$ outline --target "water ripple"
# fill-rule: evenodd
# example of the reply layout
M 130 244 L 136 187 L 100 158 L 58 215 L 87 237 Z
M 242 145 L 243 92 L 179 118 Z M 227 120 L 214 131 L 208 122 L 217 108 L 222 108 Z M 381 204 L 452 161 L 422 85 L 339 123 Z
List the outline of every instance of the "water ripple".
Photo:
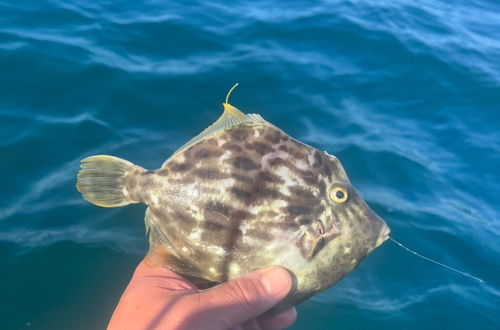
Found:
M 389 225 L 395 238 L 419 252 L 485 279 L 486 285 L 480 286 L 385 243 L 375 251 L 351 274 L 335 287 L 300 306 L 296 329 L 315 325 L 319 329 L 368 327 L 373 329 L 439 327 L 478 329 L 498 328 L 500 229 L 500 135 L 498 110 L 500 102 L 500 5 L 494 1 L 482 0 L 450 2 L 438 1 L 383 0 L 247 1 L 119 1 L 68 0 L 8 2 L 0 0 L 0 90 L 0 144 L 2 183 L 0 217 L 0 245 L 9 252 L 1 256 L 16 268 L 17 255 L 70 239 L 85 249 L 98 244 L 131 254 L 144 253 L 147 244 L 142 232 L 143 209 L 139 204 L 113 210 L 97 209 L 84 201 L 74 187 L 81 159 L 94 154 L 113 154 L 148 168 L 156 168 L 178 147 L 217 118 L 226 89 L 238 82 L 246 88 L 232 94 L 233 104 L 246 111 L 257 112 L 298 139 L 339 157 L 358 192 Z M 43 316 L 57 321 L 54 312 L 58 307 L 44 301 Z M 78 263 L 84 273 L 99 274 L 94 265 L 85 260 Z M 8 317 L 17 322 L 31 312 L 21 307 Z M 76 317 L 70 324 L 89 328 Z M 19 278 L 19 289 L 33 278 Z M 91 284 L 81 282 L 78 290 L 87 290 Z M 33 296 L 25 290 L 19 297 Z

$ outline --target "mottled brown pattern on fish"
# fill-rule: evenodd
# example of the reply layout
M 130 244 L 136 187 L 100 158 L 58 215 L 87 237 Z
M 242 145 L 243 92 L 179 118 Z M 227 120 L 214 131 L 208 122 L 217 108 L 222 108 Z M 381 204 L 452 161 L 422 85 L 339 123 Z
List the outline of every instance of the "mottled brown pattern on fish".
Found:
M 212 142 L 193 146 L 183 153 L 183 161 L 179 163 L 179 157 L 174 157 L 166 167 L 173 174 L 168 179 L 169 186 L 162 193 L 168 196 L 168 189 L 174 190 L 175 185 L 193 181 L 187 178 L 199 178 L 195 185 L 204 186 L 212 186 L 214 181 L 234 179 L 230 186 L 220 189 L 220 202 L 212 202 L 199 208 L 197 223 L 189 222 L 189 226 L 183 226 L 181 217 L 176 231 L 181 232 L 178 237 L 189 237 L 200 228 L 204 229 L 202 240 L 205 245 L 221 245 L 220 237 L 233 237 L 232 241 L 223 244 L 225 257 L 217 272 L 227 276 L 232 251 L 238 246 L 239 236 L 230 234 L 238 231 L 242 222 L 254 220 L 256 215 L 241 217 L 242 211 L 237 208 L 258 208 L 262 205 L 268 205 L 273 200 L 280 200 L 286 202 L 287 206 L 283 206 L 281 211 L 268 211 L 268 214 L 273 214 L 271 221 L 279 223 L 283 230 L 295 230 L 302 225 L 308 225 L 313 222 L 312 217 L 317 216 L 312 210 L 315 206 L 315 202 L 311 200 L 312 193 L 307 193 L 305 188 L 294 196 L 285 196 L 278 188 L 286 182 L 284 178 L 271 171 L 262 169 L 262 157 L 281 149 L 277 143 L 287 143 L 282 150 L 293 149 L 295 155 L 301 154 L 302 159 L 306 157 L 306 147 L 291 140 L 283 133 L 273 127 L 259 127 L 259 136 L 255 136 L 255 128 L 249 125 L 225 132 L 219 137 L 213 137 Z M 317 175 L 313 173 L 305 173 L 287 161 L 287 175 L 294 173 L 308 181 L 317 180 Z M 272 237 L 270 232 L 262 232 L 262 228 L 251 228 L 247 237 L 252 237 L 251 233 L 257 233 L 254 243 L 263 244 L 262 239 Z M 171 203 L 170 207 L 174 210 L 174 214 L 185 212 L 186 203 Z M 219 159 L 226 152 L 230 153 L 220 164 Z M 221 140 L 229 141 L 220 146 L 217 141 Z M 272 162 L 283 157 L 276 157 L 267 161 Z M 169 219 L 174 224 L 177 219 Z M 296 150 L 303 147 L 304 151 Z M 226 205 L 222 201 L 229 201 Z M 155 205 L 149 207 L 155 209 Z
M 231 176 L 233 178 L 237 180 L 238 181 L 248 184 L 252 183 L 253 181 L 251 177 L 245 175 L 241 175 L 236 173 L 232 173 Z
M 248 201 L 252 197 L 252 193 L 248 191 L 247 191 L 235 187 L 231 188 L 230 192 L 236 196 L 236 198 L 241 200 Z
M 248 137 L 250 132 L 246 129 L 245 128 L 239 129 L 241 128 L 236 128 L 235 130 L 234 128 L 230 134 L 233 141 L 240 141 L 244 140 Z
M 314 153 L 315 163 L 314 161 L 313 167 L 316 168 L 320 167 L 323 163 L 323 159 L 321 154 L 317 149 Z
M 240 146 L 236 144 L 232 143 L 231 143 L 225 147 L 228 150 L 233 151 L 238 153 L 243 151 L 243 148 Z
M 292 187 L 288 190 L 290 190 L 292 194 L 303 200 L 307 200 L 310 204 L 312 202 L 310 201 L 317 200 L 317 197 L 312 193 L 310 189 L 308 189 L 301 187 Z
M 255 142 L 251 143 L 245 144 L 245 148 L 252 151 L 256 151 L 259 155 L 263 156 L 269 153 L 274 151 L 274 150 L 271 145 L 265 143 L 259 142 Z
M 268 162 L 271 167 L 275 167 L 279 165 L 281 165 L 285 162 L 284 159 L 280 158 L 276 158 L 268 160 Z
M 124 177 L 124 186 L 126 189 L 128 194 L 127 199 L 136 202 L 144 200 L 144 196 L 149 194 L 142 189 L 144 187 L 151 187 L 155 181 L 154 179 L 155 171 L 145 171 L 141 167 L 137 167 L 129 171 L 128 175 Z
M 188 163 L 182 163 L 178 164 L 174 163 L 170 165 L 169 168 L 172 172 L 184 172 L 188 170 L 192 167 L 192 164 Z
M 96 156 L 85 159 L 77 186 L 87 200 L 97 205 L 113 207 L 140 202 L 148 205 L 145 222 L 150 234 L 150 248 L 157 251 L 150 255 L 165 259 L 164 265 L 185 275 L 222 282 L 238 277 L 253 270 L 274 265 L 281 265 L 290 271 L 294 282 L 290 294 L 272 309 L 272 313 L 280 312 L 294 306 L 338 282 L 360 263 L 366 255 L 383 242 L 387 227 L 383 221 L 375 215 L 351 185 L 338 159 L 295 140 L 256 114 L 246 115 L 225 103 L 225 113 L 219 120 L 176 152 L 157 171 L 148 171 L 127 161 L 108 156 Z
M 229 175 L 222 173 L 218 169 L 214 168 L 199 168 L 201 169 L 196 169 L 192 171 L 192 175 L 201 179 L 206 180 L 220 180 L 229 177 Z
M 197 150 L 194 154 L 195 159 L 208 158 L 216 158 L 220 157 L 223 153 L 221 150 L 215 149 L 216 150 L 212 149 L 211 150 L 204 148 Z
M 291 147 L 289 146 L 288 145 L 287 150 L 291 156 L 297 159 L 305 159 L 308 155 L 309 153 L 304 151 L 309 151 L 307 150 L 302 150 L 305 149 L 295 143 L 294 142 L 296 141 L 292 140 L 292 143 L 296 145 Z
M 350 214 L 367 218 L 371 215 L 363 212 L 364 203 L 354 190 L 349 197 L 352 203 L 362 205 L 348 211 L 334 205 L 327 195 L 332 183 L 339 182 L 350 185 L 337 159 L 292 139 L 280 130 L 267 123 L 248 123 L 218 133 L 174 156 L 155 174 L 147 174 L 152 180 L 146 181 L 144 175 L 130 175 L 127 184 L 134 198 L 147 203 L 161 231 L 177 254 L 186 262 L 201 270 L 207 279 L 222 282 L 257 268 L 279 263 L 293 268 L 294 264 L 286 265 L 286 255 L 297 250 L 303 260 L 296 260 L 297 267 L 307 267 L 308 263 L 327 262 L 317 258 L 326 247 L 340 239 L 343 230 L 357 230 L 348 219 Z M 353 258 L 367 251 L 357 251 L 357 242 L 353 240 L 348 254 L 335 254 L 329 262 L 352 270 L 361 260 Z M 329 232 L 321 241 L 310 260 L 306 260 L 307 251 L 300 251 L 304 237 L 318 237 L 320 227 Z M 339 281 L 334 275 L 328 275 L 326 270 L 320 270 L 322 281 Z M 314 290 L 308 289 L 307 293 L 296 293 L 293 301 L 308 298 Z M 142 189 L 143 193 L 132 193 L 147 185 L 149 189 Z M 311 283 L 310 285 L 321 287 L 322 283 Z M 256 249 L 268 252 L 255 253 Z
M 283 178 L 282 178 L 278 175 L 275 174 L 271 172 L 265 171 L 263 171 L 258 174 L 258 178 L 266 182 L 277 184 L 283 184 L 284 182 Z
M 168 168 L 164 168 L 165 169 L 158 170 L 157 173 L 159 176 L 168 176 L 172 173 L 171 172 Z
M 274 238 L 272 234 L 268 233 L 267 231 L 263 231 L 259 229 L 250 229 L 252 230 L 247 230 L 245 234 L 251 237 L 253 237 L 257 240 L 267 242 L 265 241 L 270 241 Z
M 224 217 L 228 217 L 232 212 L 232 210 L 227 206 L 222 203 L 215 201 L 211 200 L 205 205 L 205 209 L 211 212 L 217 213 L 219 215 Z
M 246 170 L 244 171 L 256 170 L 261 168 L 261 165 L 255 162 L 250 158 L 244 157 L 236 157 L 232 163 L 232 165 L 236 168 Z
M 311 171 L 307 171 L 297 170 L 297 171 L 302 178 L 307 184 L 311 185 L 315 185 L 319 183 L 318 179 L 318 175 L 319 173 Z
M 280 142 L 282 135 L 282 133 L 278 130 L 266 130 L 263 135 L 265 139 L 273 144 L 277 144 Z

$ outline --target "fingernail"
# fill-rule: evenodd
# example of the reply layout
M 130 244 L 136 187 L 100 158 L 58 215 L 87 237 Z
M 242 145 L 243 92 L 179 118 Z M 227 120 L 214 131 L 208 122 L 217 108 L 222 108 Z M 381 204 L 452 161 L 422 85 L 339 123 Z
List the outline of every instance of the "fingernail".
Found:
M 297 314 L 295 307 L 289 309 L 274 316 L 274 317 L 279 318 L 296 318 Z
M 279 295 L 285 291 L 288 291 L 289 287 L 289 276 L 286 272 L 286 270 L 282 268 L 277 267 L 269 270 L 260 276 L 270 296 L 275 296 Z

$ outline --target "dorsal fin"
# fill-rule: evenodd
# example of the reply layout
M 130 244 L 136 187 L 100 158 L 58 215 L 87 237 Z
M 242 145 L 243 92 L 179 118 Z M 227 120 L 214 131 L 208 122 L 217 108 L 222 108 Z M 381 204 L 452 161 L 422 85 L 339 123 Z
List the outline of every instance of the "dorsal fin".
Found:
M 175 152 L 174 155 L 186 149 L 205 138 L 219 131 L 225 130 L 237 125 L 244 123 L 258 122 L 262 122 L 266 121 L 258 114 L 248 114 L 246 115 L 242 112 L 229 104 L 224 103 L 224 112 L 218 120 Z
M 175 155 L 187 149 L 193 145 L 206 138 L 220 131 L 225 130 L 237 125 L 245 123 L 260 122 L 266 122 L 260 115 L 256 114 L 245 114 L 236 108 L 231 105 L 227 103 L 223 103 L 224 107 L 224 112 L 218 120 L 207 128 L 202 132 L 184 145 L 170 156 L 164 163 L 162 167 Z

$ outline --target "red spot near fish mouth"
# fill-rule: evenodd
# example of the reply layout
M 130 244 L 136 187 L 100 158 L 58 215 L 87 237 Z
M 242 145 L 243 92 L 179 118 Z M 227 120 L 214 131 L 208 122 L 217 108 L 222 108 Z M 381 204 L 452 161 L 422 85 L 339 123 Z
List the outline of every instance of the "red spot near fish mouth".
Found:
M 323 237 L 327 237 L 334 234 L 340 234 L 341 226 L 339 222 L 333 222 L 333 223 L 329 229 L 323 233 Z

